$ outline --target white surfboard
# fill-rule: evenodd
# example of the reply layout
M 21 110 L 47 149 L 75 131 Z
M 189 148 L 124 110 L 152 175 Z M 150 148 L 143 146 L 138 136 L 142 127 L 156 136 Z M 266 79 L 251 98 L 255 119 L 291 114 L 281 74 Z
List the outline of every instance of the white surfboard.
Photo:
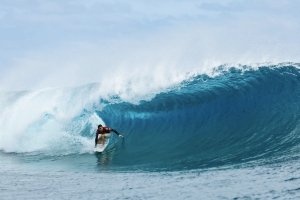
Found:
M 94 152 L 99 152 L 100 153 L 104 151 L 108 145 L 109 144 L 110 136 L 112 134 L 105 134 L 105 143 L 104 144 L 100 144 L 98 143 L 94 149 Z

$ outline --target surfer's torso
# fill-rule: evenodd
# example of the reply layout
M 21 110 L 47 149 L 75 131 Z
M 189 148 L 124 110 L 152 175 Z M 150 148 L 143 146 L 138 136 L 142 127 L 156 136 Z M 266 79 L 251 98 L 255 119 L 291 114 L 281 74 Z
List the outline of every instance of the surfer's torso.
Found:
M 107 127 L 99 127 L 101 128 L 97 129 L 97 133 L 95 134 L 97 134 L 96 139 L 97 137 L 98 141 L 97 143 L 101 142 L 102 143 L 106 142 L 105 141 L 105 136 L 109 136 L 110 135 L 109 133 L 111 132 L 111 128 Z M 100 138 L 99 136 L 100 134 Z

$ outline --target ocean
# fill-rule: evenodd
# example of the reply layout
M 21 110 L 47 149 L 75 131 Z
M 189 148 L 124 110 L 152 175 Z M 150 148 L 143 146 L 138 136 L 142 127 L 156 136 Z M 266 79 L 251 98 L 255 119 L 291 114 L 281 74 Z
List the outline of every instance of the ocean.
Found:
M 132 96 L 129 100 L 116 93 L 102 93 L 103 84 L 93 83 L 77 87 L 61 88 L 49 88 L 32 91 L 8 91 L 0 93 L 0 199 L 222 199 L 300 199 L 300 64 L 294 63 L 279 63 L 281 64 L 221 66 L 214 68 L 213 73 L 191 75 L 181 82 L 147 93 L 143 96 Z M 116 129 L 124 135 L 124 139 L 113 136 L 107 149 L 101 155 L 93 152 L 95 132 L 100 123 Z M 124 89 L 129 94 L 133 94 L 129 87 Z

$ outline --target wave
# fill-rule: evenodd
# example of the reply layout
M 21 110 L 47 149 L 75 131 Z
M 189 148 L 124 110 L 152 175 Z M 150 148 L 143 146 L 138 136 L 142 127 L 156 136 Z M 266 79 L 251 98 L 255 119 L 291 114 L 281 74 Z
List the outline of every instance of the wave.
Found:
M 34 92 L 5 93 L 0 96 L 2 104 L 1 122 L 0 126 L 1 134 L 0 149 L 7 152 L 32 152 L 36 151 L 53 155 L 92 152 L 94 132 L 98 123 L 104 123 L 116 129 L 125 134 L 125 148 L 117 149 L 118 153 L 113 156 L 111 164 L 117 166 L 143 166 L 163 168 L 197 168 L 239 163 L 263 159 L 271 161 L 278 157 L 288 158 L 299 153 L 300 136 L 299 132 L 300 106 L 300 64 L 286 63 L 285 64 L 253 67 L 249 66 L 238 66 L 234 67 L 222 66 L 215 69 L 215 76 L 209 76 L 205 74 L 196 75 L 176 85 L 166 88 L 149 98 L 142 99 L 132 102 L 123 101 L 117 94 L 106 97 L 100 95 L 99 86 L 95 84 L 70 89 L 56 90 L 45 90 Z
M 259 159 L 267 159 L 277 156 L 289 155 L 296 150 L 300 143 L 299 125 L 300 97 L 300 77 L 299 68 L 294 66 L 269 66 L 267 67 L 260 67 L 256 70 L 232 68 L 224 71 L 223 67 L 218 68 L 220 75 L 212 78 L 206 75 L 199 75 L 178 85 L 178 87 L 159 94 L 150 101 L 144 101 L 137 105 L 126 103 L 121 103 L 108 106 L 98 113 L 108 124 L 122 129 L 130 134 L 127 139 L 126 151 L 118 157 L 118 164 L 142 164 L 149 163 L 163 167 L 179 167 L 194 168 L 244 162 Z

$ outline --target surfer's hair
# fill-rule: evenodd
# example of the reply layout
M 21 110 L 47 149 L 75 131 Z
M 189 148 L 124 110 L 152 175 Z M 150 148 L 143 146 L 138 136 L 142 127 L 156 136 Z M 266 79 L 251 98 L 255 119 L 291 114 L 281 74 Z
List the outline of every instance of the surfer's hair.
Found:
M 100 125 L 99 123 L 98 128 L 102 127 L 101 123 Z

